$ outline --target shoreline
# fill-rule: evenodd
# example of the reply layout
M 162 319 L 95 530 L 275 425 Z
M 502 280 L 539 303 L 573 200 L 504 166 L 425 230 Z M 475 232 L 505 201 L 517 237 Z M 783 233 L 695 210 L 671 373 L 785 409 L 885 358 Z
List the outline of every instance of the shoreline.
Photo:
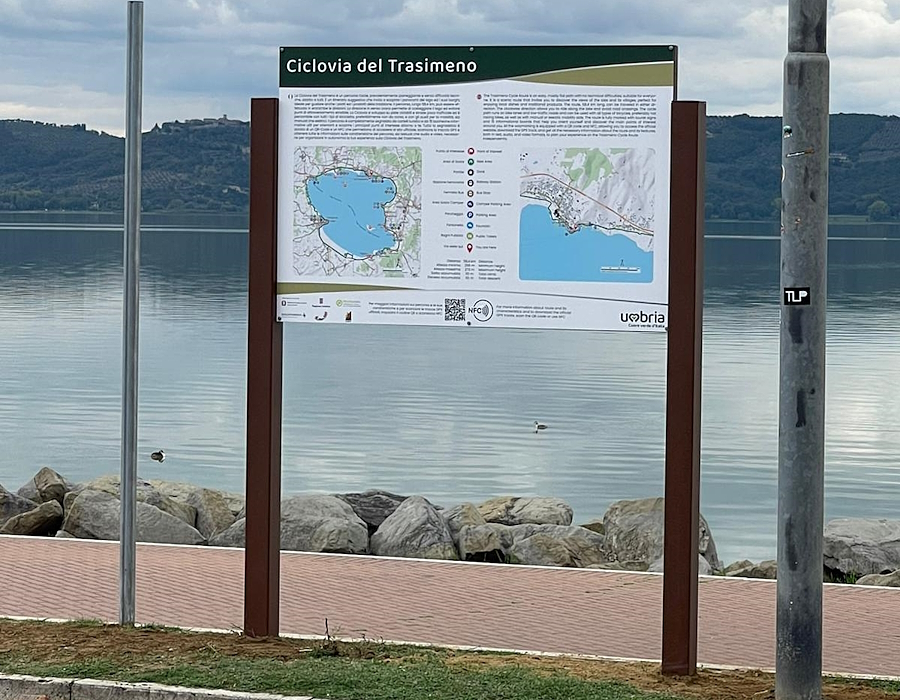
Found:
M 9 225 L 19 224 L 34 227 L 41 224 L 78 225 L 91 224 L 121 230 L 124 225 L 124 212 L 114 212 L 83 211 L 79 212 L 59 211 L 35 211 L 25 212 L 1 211 L 0 216 L 0 224 Z M 190 222 L 203 224 L 203 228 L 209 228 L 210 222 L 227 229 L 231 228 L 246 233 L 249 225 L 249 212 L 194 212 L 190 211 L 176 212 L 158 211 L 158 212 L 141 212 L 141 225 L 183 227 Z
M 181 229 L 185 231 L 210 229 L 210 223 L 214 222 L 218 233 L 220 228 L 236 233 L 247 233 L 249 224 L 249 212 L 191 211 L 146 211 L 141 214 L 142 223 L 151 229 L 158 227 L 170 227 L 174 230 Z M 76 226 L 91 224 L 108 227 L 112 230 L 119 230 L 123 227 L 124 213 L 115 211 L 0 211 L 0 230 L 12 228 L 15 223 L 35 228 L 41 224 L 54 224 Z M 880 222 L 859 221 L 856 217 L 837 216 L 829 218 L 829 240 L 847 240 L 900 241 L 900 220 Z M 705 221 L 705 239 L 727 239 L 780 240 L 780 229 L 778 220 L 734 220 L 710 219 Z M 862 232 L 878 235 L 861 235 Z M 199 227 L 188 224 L 204 224 Z
M 663 497 L 615 501 L 600 518 L 575 525 L 573 508 L 561 499 L 550 496 L 497 496 L 477 504 L 468 502 L 443 507 L 420 495 L 402 495 L 374 489 L 354 493 L 284 495 L 281 502 L 281 551 L 363 555 L 381 557 L 648 572 L 663 572 L 664 502 Z M 0 485 L 0 534 L 110 541 L 119 540 L 119 476 L 108 475 L 77 485 L 51 469 L 44 467 L 14 493 Z M 246 522 L 245 497 L 184 482 L 137 480 L 137 538 L 139 542 L 220 547 L 243 548 Z M 894 545 L 900 537 L 900 521 L 845 518 L 830 521 L 825 528 L 823 580 L 827 582 L 900 587 L 900 552 Z M 776 579 L 776 562 L 740 560 L 727 565 L 719 559 L 711 527 L 701 513 L 698 537 L 698 570 L 701 575 Z

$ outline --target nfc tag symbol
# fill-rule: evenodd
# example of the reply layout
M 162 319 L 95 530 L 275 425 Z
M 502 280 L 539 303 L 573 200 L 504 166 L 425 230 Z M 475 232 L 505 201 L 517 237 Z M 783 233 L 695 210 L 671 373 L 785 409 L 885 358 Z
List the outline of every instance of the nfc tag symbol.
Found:
M 796 288 L 784 288 L 783 293 L 783 303 L 786 305 L 810 305 L 810 287 L 798 287 Z
M 484 322 L 488 321 L 493 315 L 494 310 L 493 306 L 488 300 L 481 299 L 476 302 L 474 306 L 468 310 L 474 317 L 477 321 Z

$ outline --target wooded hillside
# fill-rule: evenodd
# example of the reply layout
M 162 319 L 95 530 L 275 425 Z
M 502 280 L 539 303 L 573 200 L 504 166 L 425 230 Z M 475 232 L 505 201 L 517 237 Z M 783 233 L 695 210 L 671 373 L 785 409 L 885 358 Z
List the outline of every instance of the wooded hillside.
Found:
M 0 210 L 121 210 L 123 203 L 124 142 L 121 138 L 85 129 L 85 125 L 61 126 L 23 120 L 0 120 Z M 146 211 L 246 211 L 248 205 L 249 123 L 223 118 L 164 123 L 144 134 L 142 208 Z M 708 117 L 706 212 L 708 219 L 777 219 L 780 205 L 781 155 L 781 118 L 740 116 Z M 900 117 L 840 113 L 831 117 L 829 208 L 832 215 L 857 214 L 875 221 L 900 218 Z M 804 147 L 795 136 L 799 151 Z

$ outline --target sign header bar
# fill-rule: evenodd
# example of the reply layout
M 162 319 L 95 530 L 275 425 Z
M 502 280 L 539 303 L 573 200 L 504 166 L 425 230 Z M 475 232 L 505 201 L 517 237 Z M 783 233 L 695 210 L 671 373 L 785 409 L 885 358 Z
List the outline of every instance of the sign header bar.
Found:
M 657 71 L 631 71 L 633 78 L 641 78 L 635 85 L 674 85 L 674 71 L 677 49 L 674 45 L 662 46 L 550 46 L 524 47 L 517 46 L 367 47 L 282 47 L 280 51 L 280 87 L 378 87 L 412 85 L 435 85 L 465 82 L 528 78 L 552 72 L 579 70 L 585 67 L 620 67 L 657 65 Z

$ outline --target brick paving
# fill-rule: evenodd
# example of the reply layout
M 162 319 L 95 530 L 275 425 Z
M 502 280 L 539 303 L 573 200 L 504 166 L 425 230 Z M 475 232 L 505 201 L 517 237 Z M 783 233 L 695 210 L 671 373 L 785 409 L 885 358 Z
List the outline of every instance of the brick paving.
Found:
M 656 574 L 475 564 L 284 552 L 282 556 L 282 633 L 323 635 L 326 617 L 331 635 L 347 637 L 656 660 L 660 658 L 662 578 Z M 118 544 L 80 540 L 0 536 L 0 615 L 51 618 L 93 618 L 115 621 L 118 615 Z M 243 607 L 243 552 L 239 550 L 158 545 L 137 545 L 137 621 L 198 628 L 241 629 Z M 900 676 L 900 589 L 826 585 L 824 601 L 824 667 L 827 672 Z M 771 581 L 702 577 L 699 588 L 700 623 L 698 658 L 704 664 L 759 668 L 774 668 L 775 584 Z

